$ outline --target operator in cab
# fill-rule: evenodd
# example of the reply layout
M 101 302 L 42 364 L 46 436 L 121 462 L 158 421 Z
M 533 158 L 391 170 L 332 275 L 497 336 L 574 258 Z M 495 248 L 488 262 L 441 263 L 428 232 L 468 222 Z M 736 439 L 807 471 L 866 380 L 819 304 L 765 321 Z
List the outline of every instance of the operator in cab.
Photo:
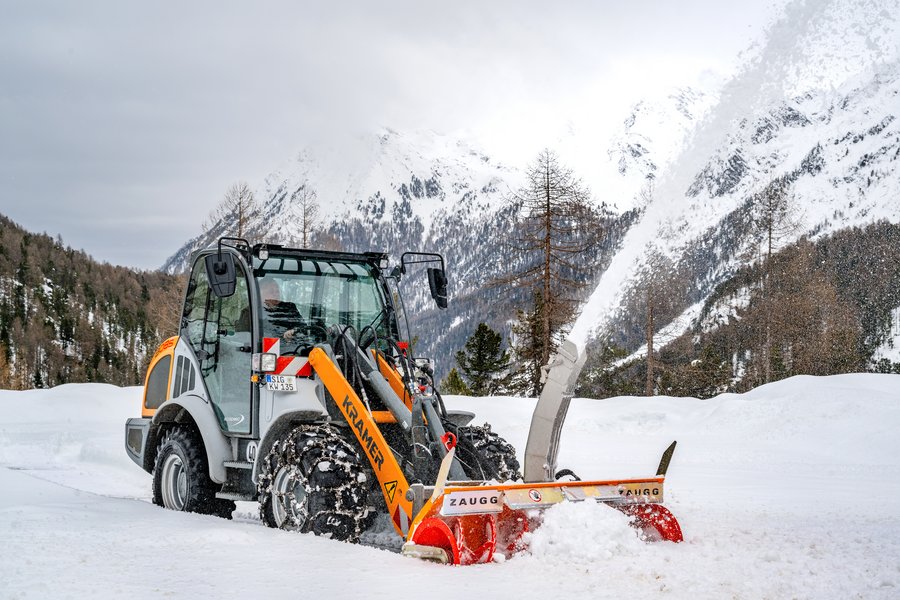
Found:
M 260 296 L 263 306 L 263 329 L 265 337 L 278 337 L 287 341 L 291 341 L 300 334 L 305 326 L 305 322 L 296 305 L 292 302 L 282 300 L 279 285 L 274 279 L 264 278 L 259 281 Z
M 269 278 L 261 278 L 259 282 L 260 297 L 262 302 L 263 330 L 263 337 L 278 338 L 288 341 L 292 341 L 303 333 L 306 324 L 296 305 L 292 302 L 282 300 L 279 284 L 276 280 Z M 250 315 L 249 306 L 243 310 L 239 322 L 238 329 L 249 331 L 250 327 Z

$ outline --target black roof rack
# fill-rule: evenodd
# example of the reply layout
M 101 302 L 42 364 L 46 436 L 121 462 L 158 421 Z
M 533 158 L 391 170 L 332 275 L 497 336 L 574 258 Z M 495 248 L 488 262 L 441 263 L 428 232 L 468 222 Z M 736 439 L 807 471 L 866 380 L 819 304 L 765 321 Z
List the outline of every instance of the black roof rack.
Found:
M 292 248 L 277 244 L 260 243 L 253 246 L 252 251 L 252 255 L 258 255 L 259 249 L 265 249 L 272 253 L 291 256 L 301 258 L 330 260 L 334 260 L 344 262 L 366 262 L 374 265 L 380 268 L 382 261 L 388 259 L 388 254 L 384 252 L 373 252 L 355 253 L 308 249 Z

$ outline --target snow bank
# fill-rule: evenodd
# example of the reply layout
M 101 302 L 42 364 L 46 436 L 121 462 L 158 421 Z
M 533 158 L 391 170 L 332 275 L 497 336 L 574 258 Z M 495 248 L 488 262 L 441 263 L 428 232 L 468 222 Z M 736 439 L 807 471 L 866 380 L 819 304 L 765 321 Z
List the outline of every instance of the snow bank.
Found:
M 448 594 L 534 598 L 576 595 L 646 597 L 662 593 L 672 598 L 894 598 L 900 596 L 900 444 L 895 432 L 900 422 L 900 375 L 849 375 L 825 378 L 799 377 L 744 393 L 704 401 L 688 398 L 575 399 L 563 433 L 560 464 L 590 478 L 653 475 L 661 451 L 675 438 L 679 443 L 667 478 L 666 505 L 678 516 L 687 538 L 684 544 L 643 544 L 622 513 L 597 504 L 568 504 L 546 511 L 543 527 L 532 533 L 528 550 L 502 563 L 455 569 L 414 561 L 386 551 L 264 528 L 248 503 L 234 521 L 162 510 L 149 503 L 150 478 L 126 457 L 123 445 L 123 420 L 138 413 L 140 390 L 98 385 L 73 385 L 42 391 L 0 393 L 0 577 L 3 597 L 211 597 L 221 595 L 282 598 L 302 593 L 314 597 L 393 597 L 408 590 L 441 590 Z M 534 400 L 529 399 L 448 397 L 449 407 L 472 410 L 523 451 Z

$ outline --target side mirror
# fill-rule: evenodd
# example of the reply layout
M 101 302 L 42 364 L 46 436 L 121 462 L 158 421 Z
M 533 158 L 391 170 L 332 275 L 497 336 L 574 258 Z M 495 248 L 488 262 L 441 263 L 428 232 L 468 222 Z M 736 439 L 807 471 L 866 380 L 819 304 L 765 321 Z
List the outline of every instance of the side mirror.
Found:
M 217 297 L 222 298 L 229 297 L 234 294 L 236 285 L 236 271 L 233 257 L 230 253 L 211 254 L 205 258 L 205 265 L 208 279 L 213 292 Z
M 447 290 L 447 278 L 443 269 L 437 268 L 427 268 L 428 279 L 432 297 L 435 301 L 438 307 L 442 309 L 446 309 L 448 305 Z

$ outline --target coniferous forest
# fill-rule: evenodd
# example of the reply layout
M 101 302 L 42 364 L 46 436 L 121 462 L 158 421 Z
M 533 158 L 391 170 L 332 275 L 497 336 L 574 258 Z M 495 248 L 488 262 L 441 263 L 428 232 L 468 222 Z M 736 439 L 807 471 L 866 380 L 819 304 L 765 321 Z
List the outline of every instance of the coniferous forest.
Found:
M 877 350 L 891 344 L 900 334 L 897 312 L 900 305 L 900 225 L 881 221 L 871 225 L 846 229 L 813 242 L 804 238 L 770 257 L 739 270 L 710 295 L 691 329 L 663 346 L 653 357 L 652 393 L 705 398 L 727 391 L 744 392 L 757 386 L 796 375 L 827 375 L 867 371 L 900 373 L 900 363 L 878 356 Z M 646 394 L 647 355 L 629 359 L 629 352 L 608 340 L 594 344 L 589 365 L 580 382 L 580 393 L 589 397 Z M 637 293 L 628 308 L 640 327 L 646 325 L 646 297 Z
M 649 379 L 647 358 L 609 339 L 594 342 L 578 393 L 590 397 L 655 394 L 709 397 L 725 391 L 739 392 L 794 375 L 826 375 L 858 371 L 900 372 L 900 364 L 878 356 L 877 350 L 897 337 L 897 309 L 900 305 L 900 225 L 880 221 L 863 228 L 851 228 L 814 241 L 804 239 L 738 271 L 713 291 L 690 330 L 674 339 L 657 340 Z M 121 385 L 142 384 L 146 364 L 160 340 L 175 334 L 184 277 L 102 264 L 46 234 L 31 234 L 0 215 L 0 389 L 28 389 L 80 382 L 103 382 Z M 635 331 L 647 331 L 649 294 L 635 293 L 627 306 Z M 654 326 L 657 333 L 671 317 L 662 306 Z M 666 282 L 679 282 L 677 265 L 668 272 Z M 501 386 L 490 393 L 515 393 Z
M 25 389 L 49 387 L 67 383 L 102 382 L 120 385 L 135 385 L 143 382 L 145 367 L 160 341 L 175 332 L 183 287 L 181 278 L 157 272 L 145 272 L 97 262 L 85 253 L 66 246 L 62 241 L 43 234 L 31 234 L 0 214 L 0 389 Z

